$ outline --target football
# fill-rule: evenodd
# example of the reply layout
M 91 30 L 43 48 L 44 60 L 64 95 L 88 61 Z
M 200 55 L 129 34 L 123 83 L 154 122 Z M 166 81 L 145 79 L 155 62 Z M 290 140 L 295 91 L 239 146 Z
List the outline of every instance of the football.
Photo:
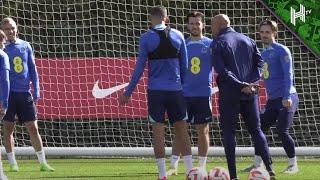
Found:
M 188 180 L 208 180 L 208 174 L 206 170 L 202 168 L 197 167 L 193 168 L 193 169 L 189 171 L 188 176 L 187 175 Z
M 214 167 L 214 168 L 210 170 L 209 175 L 209 180 L 230 180 L 230 176 L 228 171 L 225 168 L 221 167 Z
M 254 168 L 256 169 L 252 169 L 249 173 L 248 180 L 270 180 L 270 177 L 268 171 L 262 168 Z

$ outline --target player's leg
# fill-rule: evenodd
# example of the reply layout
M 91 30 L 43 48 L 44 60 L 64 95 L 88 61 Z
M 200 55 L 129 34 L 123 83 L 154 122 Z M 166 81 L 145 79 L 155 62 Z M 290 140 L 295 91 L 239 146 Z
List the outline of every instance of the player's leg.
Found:
M 192 168 L 192 161 L 191 146 L 190 139 L 189 135 L 187 131 L 187 124 L 185 120 L 179 120 L 175 122 L 174 123 L 175 133 L 177 134 L 173 135 L 177 137 L 177 144 L 179 151 L 180 151 L 184 161 L 185 168 L 185 172 L 187 175 Z
M 233 179 L 237 178 L 236 166 L 235 159 L 236 159 L 235 155 L 236 139 L 235 141 L 236 123 L 237 122 L 239 115 L 239 102 L 237 101 L 227 101 L 220 97 L 219 100 L 219 107 L 220 119 L 223 137 L 223 143 L 227 161 L 229 173 L 230 173 L 230 178 Z
M 4 173 L 2 159 L 1 153 L 0 155 L 0 180 L 7 180 L 7 177 Z
M 153 146 L 156 160 L 158 168 L 159 175 L 159 179 L 162 179 L 166 177 L 166 173 L 165 156 L 165 145 L 164 141 L 165 131 L 165 127 L 163 123 L 155 122 L 152 124 L 153 140 Z
M 200 97 L 195 99 L 194 106 L 194 110 L 193 115 L 194 113 L 194 119 L 193 124 L 195 124 L 197 129 L 198 139 L 198 149 L 199 163 L 199 167 L 206 169 L 206 165 L 207 157 L 209 146 L 209 123 L 212 122 L 212 117 L 211 98 L 209 97 Z
M 6 113 L 3 118 L 3 143 L 5 147 L 7 156 L 9 162 L 10 170 L 11 172 L 15 172 L 19 171 L 19 166 L 18 168 L 17 162 L 15 158 L 14 149 L 14 144 L 13 133 L 15 125 L 15 117 L 17 109 L 17 105 L 16 100 L 17 93 L 10 92 L 9 96 L 8 107 Z
M 30 140 L 38 158 L 38 160 L 40 164 L 40 171 L 55 171 L 52 167 L 48 165 L 45 157 L 45 153 L 43 148 L 41 136 L 40 136 L 36 119 L 36 110 L 34 102 L 33 102 L 31 94 L 28 92 L 24 93 L 20 93 L 21 99 L 17 109 L 17 113 L 19 121 L 25 124 L 26 127 L 30 137 Z
M 152 124 L 153 140 L 153 147 L 154 151 L 159 174 L 158 177 L 159 180 L 166 178 L 166 174 L 165 155 L 165 144 L 164 140 L 165 134 L 165 128 L 164 124 L 165 118 L 165 112 L 164 99 L 165 95 L 163 91 L 160 91 L 148 90 L 148 106 L 149 120 Z
M 177 141 L 177 136 L 174 136 L 172 144 L 172 153 L 170 161 L 170 168 L 167 172 L 167 175 L 170 176 L 174 175 L 178 175 L 178 168 L 180 157 L 180 152 L 178 148 Z M 176 134 L 175 129 L 174 130 L 174 134 Z
M 173 138 L 172 147 L 172 154 L 170 162 L 170 168 L 167 172 L 168 177 L 169 176 L 174 175 L 178 175 L 178 168 L 180 157 L 180 151 L 178 150 L 176 136 Z M 194 112 L 195 112 L 194 108 L 196 108 L 193 103 L 193 99 L 188 97 L 185 97 L 185 99 L 187 110 L 188 118 L 187 122 L 190 123 L 192 123 L 194 120 Z M 175 131 L 174 134 L 176 134 Z
M 209 124 L 207 123 L 203 123 L 205 124 L 199 124 L 195 126 L 197 126 L 198 142 L 198 149 L 199 163 L 199 167 L 205 169 L 206 169 L 206 165 L 207 157 L 209 146 Z
M 48 164 L 46 160 L 45 153 L 43 147 L 42 140 L 40 135 L 38 129 L 37 121 L 27 121 L 25 124 L 26 127 L 28 131 L 32 145 L 35 150 L 38 160 L 40 164 L 40 171 L 54 171 L 54 169 L 49 165 Z
M 0 180 L 7 180 L 7 177 L 4 173 L 2 159 L 1 153 L 0 155 Z
M 275 176 L 275 174 L 272 168 L 272 162 L 266 138 L 261 129 L 260 124 L 259 110 L 258 103 L 258 97 L 259 96 L 255 95 L 252 99 L 246 100 L 241 100 L 240 105 L 240 111 L 245 123 L 252 138 L 256 149 L 258 151 L 262 158 L 265 166 L 271 177 L 272 177 L 273 180 Z
M 4 121 L 3 124 L 3 142 L 5 147 L 8 160 L 11 172 L 18 172 L 19 170 L 19 168 L 15 157 L 14 148 L 14 144 L 13 133 L 15 125 L 14 122 Z
M 0 152 L 0 180 L 7 180 L 7 178 L 5 174 L 4 173 L 3 165 L 2 160 L 2 156 Z
M 295 153 L 295 144 L 293 139 L 289 133 L 289 129 L 290 129 L 293 123 L 295 111 L 296 111 L 298 104 L 298 99 L 297 94 L 293 94 L 292 97 L 292 107 L 288 109 L 284 108 L 281 108 L 279 114 L 277 126 L 278 135 L 282 142 L 282 145 L 289 159 L 289 163 L 287 168 L 285 168 L 282 172 L 284 173 L 293 174 L 298 172 L 298 167 L 296 158 Z
M 176 142 L 177 146 L 183 157 L 186 171 L 186 175 L 192 168 L 192 162 L 191 147 L 190 138 L 187 129 L 187 124 L 186 122 L 187 118 L 187 114 L 185 100 L 182 91 L 176 91 L 172 92 L 169 91 L 166 97 L 166 107 L 169 120 L 173 124 L 175 131 Z
M 7 180 L 7 178 L 5 174 L 4 173 L 3 165 L 2 160 L 2 156 L 0 152 L 0 180 L 3 179 L 3 180 Z M 4 114 L 1 113 L 0 117 L 1 115 L 0 119 L 1 117 L 1 121 L 2 119 L 4 115 Z
M 35 150 L 35 152 L 43 151 L 41 150 L 43 149 L 42 140 L 40 134 L 39 134 L 37 122 L 36 120 L 31 120 L 33 121 L 29 121 L 25 122 L 25 125 L 28 131 L 32 145 Z M 44 161 L 43 159 L 42 161 Z
M 266 105 L 265 108 L 264 113 L 263 111 L 260 115 L 261 127 L 261 129 L 264 133 L 276 122 L 278 114 L 278 111 L 276 107 L 275 106 L 275 101 L 273 100 L 268 100 Z M 255 146 L 255 151 L 254 162 L 253 164 L 241 170 L 241 172 L 250 172 L 252 169 L 260 167 L 263 165 L 263 161 L 256 147 Z M 246 128 L 249 129 L 249 127 Z

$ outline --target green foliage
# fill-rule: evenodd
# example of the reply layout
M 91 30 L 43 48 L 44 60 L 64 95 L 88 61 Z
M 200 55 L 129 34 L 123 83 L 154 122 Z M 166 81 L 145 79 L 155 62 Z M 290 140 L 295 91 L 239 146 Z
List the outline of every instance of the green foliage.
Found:
M 303 0 L 288 0 L 284 1 L 274 0 L 264 0 L 271 10 L 275 11 L 276 14 L 285 22 L 287 26 L 289 26 L 291 30 L 298 34 L 298 35 L 319 57 L 320 55 L 320 15 L 319 13 L 320 7 L 319 3 L 314 0 L 305 1 Z M 300 12 L 300 4 L 304 5 L 306 11 L 311 10 L 311 13 L 305 16 L 305 23 L 300 20 L 301 19 L 296 19 L 296 24 L 295 26 L 290 23 L 290 9 L 291 7 L 297 11 L 295 12 Z

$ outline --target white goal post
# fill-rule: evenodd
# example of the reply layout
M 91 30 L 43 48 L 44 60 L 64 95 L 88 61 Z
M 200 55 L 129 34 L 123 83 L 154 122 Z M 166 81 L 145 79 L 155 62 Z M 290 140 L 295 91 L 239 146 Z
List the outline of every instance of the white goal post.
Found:
M 45 151 L 47 155 L 54 156 L 96 156 L 129 157 L 137 157 L 141 156 L 145 157 L 147 156 L 151 157 L 155 155 L 152 147 L 135 147 L 137 148 L 131 147 L 84 147 L 80 148 L 76 147 L 44 147 Z M 296 156 L 319 156 L 319 147 L 296 147 Z M 15 149 L 15 154 L 19 156 L 31 156 L 35 154 L 34 148 L 30 147 L 19 147 Z M 236 155 L 245 156 L 252 156 L 254 153 L 254 147 L 236 147 Z M 225 156 L 224 147 L 210 147 L 208 152 L 208 156 Z M 270 147 L 270 154 L 273 156 L 286 156 L 286 153 L 282 147 Z M 166 155 L 170 157 L 172 148 L 171 147 L 166 147 L 165 152 Z M 197 147 L 192 147 L 192 155 L 198 155 Z M 0 152 L 4 155 L 6 150 L 3 147 Z
M 294 125 L 289 131 L 296 143 L 297 155 L 320 155 L 320 61 L 283 25 L 257 0 L 153 0 L 143 1 L 121 0 L 64 0 L 54 1 L 32 0 L 25 1 L 15 0 L 0 1 L 0 18 L 11 16 L 18 22 L 19 34 L 20 38 L 29 41 L 34 49 L 38 70 L 40 77 L 41 99 L 37 105 L 39 129 L 47 155 L 78 156 L 153 156 L 151 126 L 147 119 L 146 92 L 147 76 L 143 77 L 134 92 L 130 103 L 124 107 L 118 107 L 117 98 L 130 79 L 135 63 L 135 58 L 138 52 L 138 44 L 140 35 L 148 29 L 148 15 L 150 8 L 156 5 L 162 5 L 168 8 L 170 21 L 170 26 L 178 29 L 188 36 L 185 20 L 188 13 L 194 9 L 204 13 L 206 22 L 205 35 L 211 38 L 210 29 L 211 17 L 219 13 L 223 13 L 228 15 L 234 28 L 256 40 L 259 47 L 262 48 L 258 30 L 260 22 L 267 18 L 275 20 L 279 23 L 279 42 L 284 44 L 293 52 L 295 83 L 300 101 L 299 108 L 294 118 Z M 214 121 L 210 126 L 210 148 L 209 155 L 216 156 L 224 155 L 217 111 L 217 100 L 214 94 L 213 99 L 213 111 Z M 17 125 L 14 134 L 16 147 L 15 151 L 17 155 L 30 155 L 34 154 L 27 131 L 24 126 Z M 237 132 L 237 148 L 236 153 L 240 155 L 253 155 L 252 141 L 242 121 L 239 121 Z M 271 155 L 284 155 L 284 151 L 281 146 L 274 127 L 267 134 Z M 173 136 L 171 127 L 168 127 L 166 133 L 166 154 L 170 155 Z M 197 143 L 195 131 L 192 127 L 189 131 L 193 148 L 193 154 L 197 154 L 196 147 Z M 262 108 L 267 98 L 262 92 L 260 100 Z M 114 94 L 106 90 L 111 87 L 116 90 Z

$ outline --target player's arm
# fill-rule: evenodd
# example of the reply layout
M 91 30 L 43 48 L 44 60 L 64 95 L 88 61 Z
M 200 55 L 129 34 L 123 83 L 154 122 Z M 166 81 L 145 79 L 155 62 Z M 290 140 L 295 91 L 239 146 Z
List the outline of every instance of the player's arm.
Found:
M 40 97 L 40 91 L 39 78 L 38 73 L 36 68 L 35 59 L 31 45 L 28 43 L 27 51 L 28 53 L 28 68 L 31 81 L 34 89 L 33 96 L 34 100 L 37 101 Z
M 9 75 L 9 70 L 5 69 L 2 69 L 0 72 L 0 76 L 1 76 L 0 78 L 2 95 L 1 99 L 2 103 L 2 107 L 5 109 L 9 108 L 8 107 L 8 100 L 10 88 Z
M 212 50 L 212 62 L 216 73 L 217 71 L 219 80 L 217 78 L 217 82 L 220 81 L 224 81 L 228 82 L 232 86 L 240 90 L 244 89 L 243 88 L 248 86 L 248 84 L 246 83 L 244 83 L 238 80 L 234 74 L 226 68 L 223 58 L 223 50 L 225 49 L 221 43 L 220 42 L 216 42 L 211 44 Z
M 140 38 L 139 49 L 139 54 L 137 58 L 137 62 L 130 81 L 129 85 L 128 85 L 124 94 L 125 96 L 130 97 L 137 84 L 141 77 L 143 73 L 146 64 L 147 58 L 148 60 L 148 55 L 146 43 L 146 39 L 143 37 Z
M 253 66 L 254 66 L 252 70 L 253 70 L 250 76 L 250 83 L 254 83 L 260 80 L 261 77 L 263 72 L 263 66 L 264 62 L 261 56 L 261 54 L 259 50 L 256 45 L 256 43 L 252 40 L 251 39 L 253 46 L 254 50 L 253 55 Z
M 146 64 L 147 58 L 148 60 L 148 55 L 146 43 L 146 40 L 143 35 L 140 39 L 139 46 L 139 54 L 137 60 L 137 64 L 136 62 L 135 68 L 128 86 L 127 86 L 126 90 L 118 99 L 118 101 L 119 105 L 123 105 L 127 103 L 129 100 L 131 95 L 137 84 L 143 73 Z
M 180 49 L 180 69 L 181 83 L 184 83 L 184 79 L 186 72 L 187 74 L 188 68 L 188 60 L 187 49 L 185 41 L 185 39 L 184 39 L 182 34 L 181 33 L 182 43 Z
M 212 95 L 219 91 L 216 81 L 217 73 L 214 68 L 213 65 L 213 63 L 212 62 L 215 61 L 215 57 L 213 57 L 212 56 L 212 48 L 211 48 L 210 48 L 209 52 L 210 54 L 210 58 L 211 56 L 212 58 L 211 65 L 212 65 L 211 69 L 212 67 L 212 76 L 209 78 L 212 78 L 212 86 L 211 95 Z M 210 44 L 211 47 L 215 44 L 215 40 L 212 40 Z
M 280 60 L 284 77 L 283 82 L 284 82 L 283 86 L 284 90 L 284 93 L 283 100 L 289 100 L 290 98 L 290 89 L 292 85 L 293 87 L 293 78 L 292 61 L 292 57 L 290 52 L 289 49 L 282 49 L 280 55 Z
M 0 72 L 0 78 L 1 94 L 2 107 L 3 109 L 7 109 L 8 107 L 8 101 L 10 89 L 9 73 L 10 69 L 9 61 L 8 57 L 5 57 L 4 56 L 2 64 L 3 62 Z

